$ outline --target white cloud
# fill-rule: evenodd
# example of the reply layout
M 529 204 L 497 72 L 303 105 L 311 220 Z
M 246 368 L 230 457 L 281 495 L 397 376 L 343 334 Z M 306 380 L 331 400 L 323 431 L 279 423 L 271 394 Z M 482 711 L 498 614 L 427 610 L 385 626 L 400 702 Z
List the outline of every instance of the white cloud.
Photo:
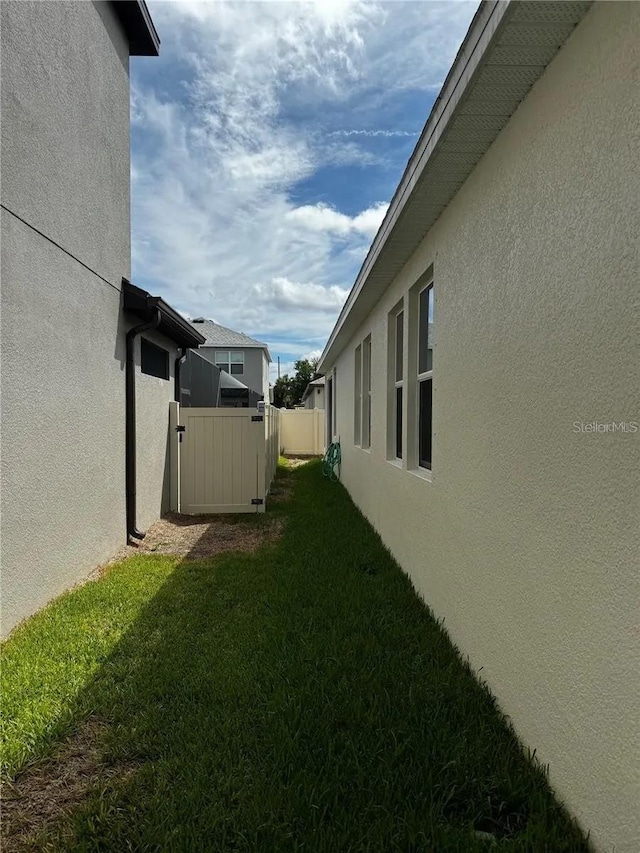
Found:
M 373 127 L 396 90 L 413 86 L 426 90 L 444 76 L 471 11 L 458 3 L 383 4 L 366 0 L 318 0 L 314 3 L 150 2 L 150 8 L 163 42 L 160 59 L 132 61 L 133 190 L 133 269 L 135 277 L 189 316 L 203 315 L 267 341 L 272 348 L 293 360 L 323 346 L 388 205 L 382 202 L 350 200 L 350 216 L 333 204 L 329 186 L 309 203 L 293 189 L 325 167 L 352 168 L 364 187 L 368 169 L 381 162 L 365 145 L 370 137 L 411 135 L 410 131 L 364 130 L 327 131 L 331 127 Z M 415 116 L 418 126 L 427 116 Z
M 388 208 L 388 203 L 381 202 L 353 217 L 344 214 L 325 204 L 305 205 L 295 208 L 287 212 L 286 220 L 291 223 L 301 225 L 310 231 L 325 232 L 345 237 L 354 233 L 364 235 L 371 238 L 375 235 L 381 223 Z
M 340 129 L 342 130 L 333 131 L 328 135 L 334 137 L 339 136 L 343 137 L 360 136 L 370 138 L 381 137 L 386 138 L 405 137 L 417 137 L 420 133 L 400 130 L 393 130 L 379 129 L 375 130 L 359 129 Z
M 336 286 L 325 287 L 311 283 L 303 284 L 294 282 L 282 277 L 276 277 L 267 284 L 258 284 L 254 286 L 253 293 L 258 301 L 262 301 L 280 310 L 315 310 L 332 314 L 341 308 L 349 292 Z

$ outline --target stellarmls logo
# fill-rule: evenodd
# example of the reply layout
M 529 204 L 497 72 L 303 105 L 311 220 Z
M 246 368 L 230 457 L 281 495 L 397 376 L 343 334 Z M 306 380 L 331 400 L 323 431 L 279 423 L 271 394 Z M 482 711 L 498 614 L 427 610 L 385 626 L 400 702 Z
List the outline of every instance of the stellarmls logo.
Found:
M 621 433 L 634 434 L 638 432 L 638 421 L 621 421 L 601 422 L 595 421 L 589 422 L 575 421 L 573 424 L 573 433 Z

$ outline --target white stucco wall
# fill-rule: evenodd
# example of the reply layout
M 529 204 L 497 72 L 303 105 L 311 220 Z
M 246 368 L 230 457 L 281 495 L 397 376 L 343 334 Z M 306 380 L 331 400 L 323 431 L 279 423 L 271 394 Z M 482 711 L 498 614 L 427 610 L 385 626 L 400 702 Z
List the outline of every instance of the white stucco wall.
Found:
M 640 791 L 637 744 L 639 686 L 637 617 L 640 496 L 640 434 L 576 433 L 573 422 L 640 421 L 638 338 L 638 183 L 637 156 L 640 5 L 603 2 L 589 12 L 337 361 L 338 429 L 342 442 L 342 481 L 473 666 L 479 668 L 522 739 L 550 768 L 551 783 L 601 850 L 634 853 L 640 849 Z M 434 444 L 432 481 L 387 461 L 387 314 L 432 263 L 435 283 Z M 370 452 L 353 446 L 354 347 L 371 332 L 373 416 Z
M 125 490 L 125 333 L 141 320 L 125 317 L 120 308 L 121 292 L 101 281 L 14 218 L 2 211 L 2 491 L 1 496 L 2 634 L 116 552 L 126 541 Z M 169 351 L 171 376 L 167 381 L 140 373 L 140 339 L 136 346 L 137 452 L 138 527 L 144 530 L 168 507 L 167 452 L 169 400 L 173 399 L 174 345 L 157 332 L 144 335 Z M 30 329 L 38 329 L 38 346 L 34 345 Z
M 2 211 L 2 375 L 2 485 L 1 494 L 2 634 L 118 551 L 126 542 L 125 485 L 125 332 L 139 320 L 124 317 L 121 308 L 121 278 L 130 274 L 129 225 L 129 99 L 127 46 L 107 4 L 19 2 L 0 3 L 2 19 L 2 201 L 13 213 Z M 138 526 L 144 528 L 159 516 L 163 494 L 169 403 L 174 383 L 138 374 Z M 172 372 L 175 349 L 161 336 L 152 338 L 169 350 Z M 54 239 L 67 253 L 35 231 Z
M 59 244 L 104 278 L 117 283 L 129 268 L 130 244 L 129 205 L 129 104 L 128 45 L 108 3 L 74 2 L 70 0 L 43 3 L 38 0 L 3 0 L 0 6 L 2 29 L 1 76 L 2 104 L 2 203 Z

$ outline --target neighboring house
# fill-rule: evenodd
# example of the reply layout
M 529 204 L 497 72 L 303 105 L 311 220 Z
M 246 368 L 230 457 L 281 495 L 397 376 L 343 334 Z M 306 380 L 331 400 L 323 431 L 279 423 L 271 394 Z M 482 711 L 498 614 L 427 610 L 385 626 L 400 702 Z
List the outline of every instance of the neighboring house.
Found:
M 325 405 L 325 377 L 319 377 L 309 382 L 303 394 L 302 401 L 305 408 L 312 409 L 324 409 Z
M 638 168 L 640 5 L 636 3 L 488 2 L 480 6 L 318 365 L 327 378 L 329 435 L 342 441 L 342 481 L 461 650 L 488 684 L 525 744 L 550 768 L 550 782 L 601 850 L 634 853 L 640 849 L 637 759 L 633 749 L 638 723 L 637 623 L 640 441 L 636 422 L 640 413 L 638 345 Z
M 236 377 L 224 371 L 221 371 L 220 386 L 220 397 L 218 405 L 223 408 L 256 408 L 259 401 L 263 400 L 263 395 L 259 394 L 251 389 Z
M 269 365 L 272 359 L 267 345 L 244 334 L 227 328 L 207 319 L 195 318 L 190 322 L 205 338 L 205 342 L 198 352 L 228 374 L 233 376 L 268 403 L 270 398 L 269 389 Z
M 105 560 L 159 517 L 168 497 L 166 471 L 169 402 L 174 396 L 175 361 L 181 350 L 204 341 L 194 328 L 167 304 L 130 284 L 129 55 L 157 55 L 159 39 L 143 2 L 0 2 L 2 65 L 2 454 L 2 634 Z

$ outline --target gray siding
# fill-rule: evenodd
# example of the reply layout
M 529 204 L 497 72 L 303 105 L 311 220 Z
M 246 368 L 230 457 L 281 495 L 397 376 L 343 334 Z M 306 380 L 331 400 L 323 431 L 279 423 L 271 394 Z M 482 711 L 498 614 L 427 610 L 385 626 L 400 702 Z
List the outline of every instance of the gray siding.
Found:
M 235 378 L 257 393 L 264 396 L 268 402 L 268 364 L 264 350 L 259 348 L 251 348 L 233 347 L 232 351 L 245 353 L 244 374 L 234 374 Z M 215 353 L 230 351 L 225 347 L 202 347 L 197 351 L 203 356 L 215 364 Z

